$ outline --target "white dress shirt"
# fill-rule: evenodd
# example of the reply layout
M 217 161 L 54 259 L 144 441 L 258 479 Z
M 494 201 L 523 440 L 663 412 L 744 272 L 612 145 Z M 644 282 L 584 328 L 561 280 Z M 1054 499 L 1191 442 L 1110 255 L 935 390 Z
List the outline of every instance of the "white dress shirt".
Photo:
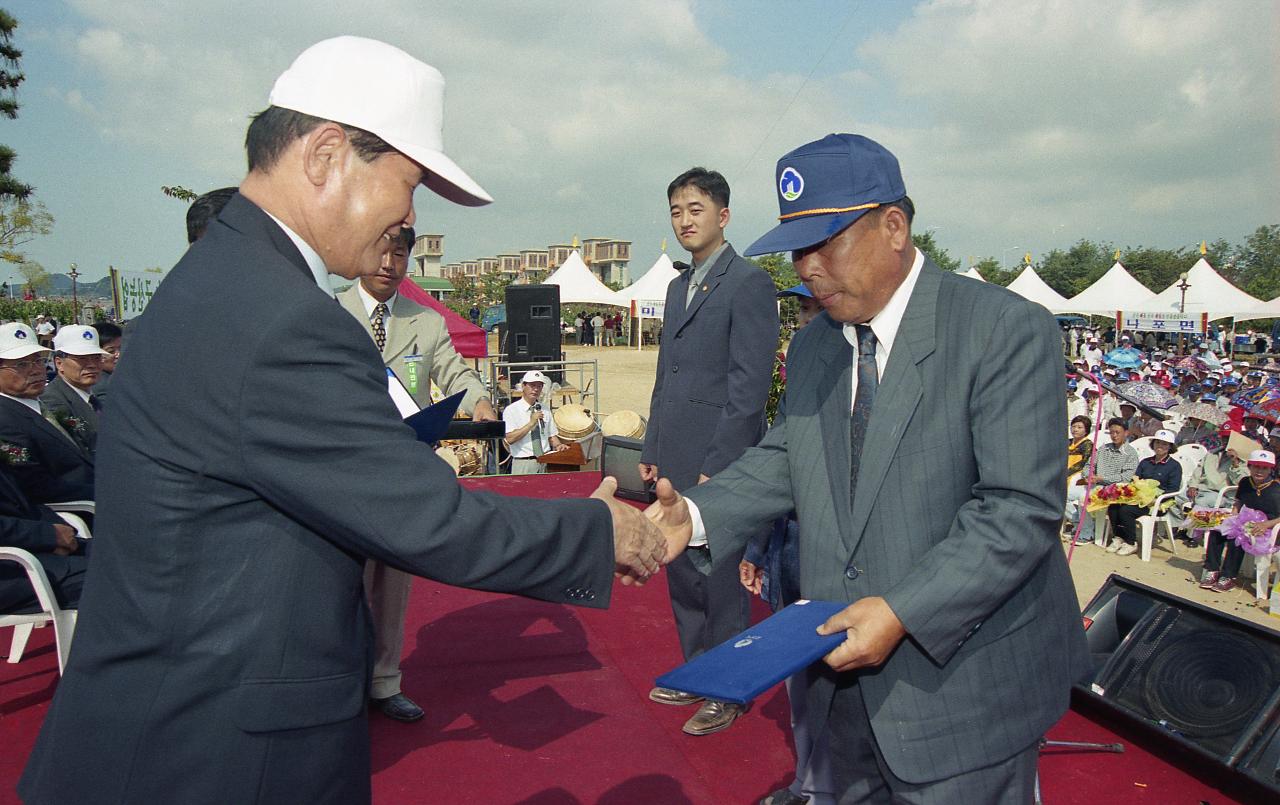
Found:
M 43 414 L 40 403 L 38 399 L 16 397 L 16 396 L 5 394 L 0 394 L 2 396 L 18 402 L 33 410 L 38 415 L 43 416 Z
M 522 398 L 505 407 L 503 414 L 506 432 L 517 430 L 527 425 L 530 419 L 531 406 Z M 549 411 L 544 407 L 540 430 L 543 454 L 552 452 L 550 438 L 559 434 Z M 526 459 L 535 457 L 532 445 L 532 430 L 509 446 L 510 452 L 513 458 Z
M 372 322 L 374 310 L 379 301 L 371 296 L 364 287 L 357 279 L 356 286 L 358 295 L 364 307 L 367 319 Z M 389 319 L 391 309 L 394 305 L 398 295 L 398 291 L 385 301 L 388 311 L 386 319 Z M 386 321 L 384 318 L 384 328 L 386 325 Z

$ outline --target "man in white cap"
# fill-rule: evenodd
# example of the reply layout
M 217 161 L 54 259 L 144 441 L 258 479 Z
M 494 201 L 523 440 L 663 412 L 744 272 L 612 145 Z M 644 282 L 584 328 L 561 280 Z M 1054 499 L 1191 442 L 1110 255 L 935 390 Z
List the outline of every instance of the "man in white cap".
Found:
M 1094 365 L 1101 364 L 1104 357 L 1104 351 L 1100 348 L 1097 336 L 1089 336 L 1083 355 L 1089 365 Z
M 666 559 L 664 539 L 635 509 L 614 500 L 612 478 L 588 500 L 530 500 L 466 492 L 450 468 L 404 424 L 387 392 L 385 367 L 372 340 L 331 295 L 329 273 L 352 279 L 377 272 L 402 227 L 414 223 L 413 192 L 420 183 L 457 204 L 480 205 L 491 199 L 442 149 L 443 78 L 437 71 L 395 47 L 368 39 L 341 36 L 310 47 L 283 73 L 246 134 L 249 173 L 207 232 L 182 257 L 131 329 L 130 353 L 113 382 L 109 427 L 101 433 L 94 575 L 82 598 L 75 647 L 18 788 L 27 805 L 82 802 L 181 803 L 369 803 L 371 796 L 366 702 L 370 683 L 370 628 L 362 588 L 363 562 L 371 557 L 440 581 L 585 606 L 607 607 L 615 575 L 644 582 Z
M 503 412 L 506 433 L 505 440 L 511 451 L 511 475 L 539 474 L 546 471 L 546 465 L 536 461 L 539 456 L 563 448 L 553 418 L 546 415 L 539 400 L 547 383 L 547 378 L 541 371 L 526 371 L 521 380 L 521 398 L 506 407 Z
M 39 399 L 46 386 L 46 361 L 50 351 L 39 344 L 35 332 L 27 325 L 15 322 L 0 326 L 0 454 L 22 492 L 34 503 L 43 504 L 63 501 L 92 499 L 94 495 L 94 464 L 92 458 L 63 426 L 46 413 Z
M 66 325 L 59 330 L 54 339 L 54 359 L 57 376 L 39 397 L 47 415 L 54 418 L 91 457 L 95 454 L 97 441 L 99 402 L 90 390 L 100 377 L 105 351 L 101 349 L 97 332 L 94 328 L 81 325 Z

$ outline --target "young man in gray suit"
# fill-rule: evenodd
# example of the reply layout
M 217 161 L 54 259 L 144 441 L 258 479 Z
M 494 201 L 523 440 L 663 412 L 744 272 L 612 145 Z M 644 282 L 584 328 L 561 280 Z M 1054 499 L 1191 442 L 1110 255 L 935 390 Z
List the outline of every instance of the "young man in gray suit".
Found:
M 378 348 L 386 367 L 394 372 L 421 408 L 431 403 L 430 386 L 434 382 L 446 396 L 465 391 L 461 408 L 478 421 L 493 421 L 497 419 L 481 379 L 454 348 L 442 315 L 399 294 L 399 287 L 407 273 L 409 256 L 415 237 L 414 227 L 404 226 L 377 274 L 365 276 L 337 296 L 340 303 L 367 331 Z M 375 652 L 371 696 L 373 706 L 393 720 L 410 723 L 424 717 L 423 709 L 402 692 L 400 667 L 405 617 L 413 576 L 372 558 L 365 565 L 365 586 L 373 619 Z
M 773 362 L 779 335 L 775 285 L 767 273 L 737 255 L 723 235 L 730 218 L 728 184 L 719 173 L 695 167 L 672 181 L 667 190 L 673 229 L 682 246 L 690 252 L 694 264 L 668 285 L 661 342 L 640 471 L 645 480 L 656 480 L 659 473 L 681 491 L 692 487 L 729 464 L 763 435 Z M 680 557 L 670 566 L 667 578 L 678 635 L 685 660 L 691 659 L 747 628 L 749 599 L 737 576 L 737 559 L 704 576 L 697 567 L 706 559 L 699 550 Z M 687 734 L 702 735 L 728 728 L 744 709 L 737 704 L 705 701 L 683 727 Z M 685 705 L 700 702 L 701 698 L 659 687 L 652 690 L 649 698 L 662 704 Z
M 418 183 L 459 204 L 483 205 L 490 197 L 442 151 L 443 77 L 432 68 L 384 42 L 339 36 L 305 50 L 276 82 L 267 109 L 252 120 L 246 140 L 250 171 L 220 215 L 170 272 L 143 314 L 131 324 L 130 353 L 113 382 L 109 427 L 101 435 L 94 569 L 82 597 L 74 649 L 18 789 L 27 805 L 79 803 L 369 803 L 371 796 L 367 717 L 372 641 L 361 576 L 366 557 L 449 583 L 593 607 L 607 606 L 616 573 L 641 582 L 657 570 L 666 544 L 639 512 L 612 499 L 614 481 L 604 482 L 593 500 L 539 501 L 465 492 L 448 466 L 404 424 L 387 392 L 384 364 L 370 337 L 332 297 L 330 272 L 351 280 L 377 271 L 401 229 L 414 223 L 413 194 Z
M 1088 671 L 1088 657 L 1074 588 L 1057 537 L 1065 491 L 1064 404 L 1061 349 L 1056 324 L 1047 310 L 1001 288 L 942 271 L 911 244 L 911 205 L 894 155 L 866 137 L 839 133 L 802 146 L 779 160 L 776 174 L 781 223 L 747 250 L 751 253 L 791 252 L 798 274 L 826 311 L 791 342 L 786 393 L 768 435 L 727 469 L 680 497 L 663 481 L 650 514 L 667 525 L 670 540 L 706 544 L 714 565 L 738 563 L 744 530 L 795 509 L 800 527 L 800 579 L 803 598 L 850 602 L 818 630 L 825 635 L 845 631 L 846 640 L 810 671 L 808 706 L 813 729 L 826 731 L 840 803 L 1032 802 L 1038 741 L 1068 708 L 1070 686 Z M 1018 389 L 1019 405 L 1008 405 L 1009 390 Z

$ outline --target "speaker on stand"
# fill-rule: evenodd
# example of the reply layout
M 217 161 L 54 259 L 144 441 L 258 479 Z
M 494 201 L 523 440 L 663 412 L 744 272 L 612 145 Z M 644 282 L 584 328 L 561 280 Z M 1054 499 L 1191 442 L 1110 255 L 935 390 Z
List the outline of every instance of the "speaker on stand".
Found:
M 559 285 L 508 285 L 505 292 L 506 314 L 506 332 L 500 336 L 501 353 L 508 362 L 541 364 L 538 368 L 546 373 L 554 383 L 563 383 L 563 371 L 550 365 L 561 361 L 560 298 Z M 519 378 L 512 378 L 513 385 Z

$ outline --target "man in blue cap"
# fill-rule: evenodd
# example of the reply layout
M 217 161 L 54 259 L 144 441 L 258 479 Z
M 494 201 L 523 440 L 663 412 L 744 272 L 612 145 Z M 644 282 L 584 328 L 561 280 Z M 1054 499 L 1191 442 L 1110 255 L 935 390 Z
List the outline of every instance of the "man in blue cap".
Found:
M 747 254 L 791 252 L 798 275 L 826 311 L 795 337 L 789 352 L 787 389 L 774 424 L 759 445 L 682 497 L 662 481 L 650 512 L 674 545 L 706 543 L 713 562 L 735 560 L 750 526 L 795 510 L 800 525 L 801 597 L 849 603 L 818 629 L 846 639 L 810 671 L 808 702 L 814 729 L 827 733 L 839 802 L 1032 802 L 1038 741 L 1067 709 L 1071 685 L 1087 674 L 1089 662 L 1074 589 L 1057 538 L 1066 490 L 1061 343 L 1055 321 L 1045 309 L 1001 288 L 944 272 L 914 247 L 911 238 L 912 207 L 894 155 L 862 135 L 835 134 L 803 146 L 782 157 L 775 170 L 781 222 L 748 249 Z M 1019 406 L 1007 404 L 1011 389 L 1017 389 Z

